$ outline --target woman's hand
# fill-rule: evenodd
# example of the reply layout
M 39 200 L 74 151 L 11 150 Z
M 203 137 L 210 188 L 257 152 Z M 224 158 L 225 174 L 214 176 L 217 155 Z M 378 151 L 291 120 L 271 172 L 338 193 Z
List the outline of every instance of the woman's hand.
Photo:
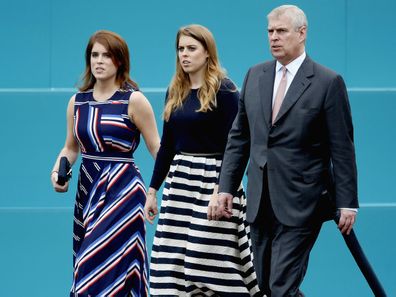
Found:
M 218 209 L 219 205 L 218 198 L 218 185 L 215 185 L 214 188 L 213 193 L 211 197 L 208 205 L 207 216 L 208 220 L 219 220 L 220 218 L 218 215 Z
M 155 218 L 158 213 L 157 199 L 156 194 L 157 191 L 155 189 L 151 188 L 149 188 L 149 190 L 146 195 L 146 202 L 144 207 L 145 219 L 152 225 Z
M 208 220 L 219 220 L 219 217 L 217 216 L 218 206 L 218 196 L 217 191 L 213 193 L 210 199 L 210 201 L 208 205 L 207 216 Z
M 51 182 L 53 187 L 56 192 L 67 192 L 68 190 L 69 183 L 68 181 L 62 186 L 57 183 L 58 179 L 58 170 L 60 163 L 60 159 L 62 156 L 67 157 L 72 167 L 78 156 L 79 152 L 79 146 L 73 132 L 74 120 L 74 112 L 75 94 L 70 99 L 68 105 L 66 114 L 67 124 L 67 133 L 64 147 L 63 147 L 58 156 L 53 167 L 52 171 L 50 175 Z
M 68 190 L 69 183 L 68 181 L 62 186 L 57 183 L 58 179 L 58 172 L 56 171 L 52 171 L 51 174 L 51 180 L 53 187 L 56 192 L 67 192 Z

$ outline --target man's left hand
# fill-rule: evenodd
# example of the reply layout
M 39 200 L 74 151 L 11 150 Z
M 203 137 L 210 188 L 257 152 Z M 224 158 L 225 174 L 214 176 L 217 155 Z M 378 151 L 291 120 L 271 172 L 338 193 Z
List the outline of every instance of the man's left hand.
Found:
M 357 212 L 352 210 L 342 209 L 340 209 L 340 217 L 338 225 L 338 227 L 340 230 L 342 234 L 346 234 L 349 235 L 356 220 L 356 216 Z

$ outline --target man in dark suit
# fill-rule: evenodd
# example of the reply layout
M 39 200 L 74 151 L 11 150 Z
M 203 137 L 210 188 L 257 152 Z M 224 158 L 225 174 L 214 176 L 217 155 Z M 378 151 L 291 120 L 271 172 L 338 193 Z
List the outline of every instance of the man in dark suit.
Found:
M 242 89 L 238 114 L 231 129 L 220 175 L 218 217 L 232 217 L 232 197 L 237 190 L 248 162 L 247 207 L 247 220 L 250 224 L 255 267 L 260 286 L 265 294 L 272 297 L 303 296 L 299 289 L 306 271 L 310 252 L 316 240 L 323 222 L 331 217 L 336 208 L 340 209 L 341 216 L 338 227 L 342 233 L 349 234 L 355 221 L 358 206 L 357 191 L 357 178 L 351 113 L 345 84 L 341 76 L 311 60 L 305 53 L 307 22 L 304 12 L 296 6 L 284 5 L 273 10 L 268 16 L 268 35 L 271 53 L 276 60 L 251 67 L 246 75 Z

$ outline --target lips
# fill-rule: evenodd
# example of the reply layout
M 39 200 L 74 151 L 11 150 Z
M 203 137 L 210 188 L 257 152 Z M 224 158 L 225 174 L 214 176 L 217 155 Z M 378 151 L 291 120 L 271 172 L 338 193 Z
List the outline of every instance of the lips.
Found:
M 96 68 L 95 69 L 96 72 L 101 72 L 105 71 L 105 69 L 100 67 L 98 67 Z

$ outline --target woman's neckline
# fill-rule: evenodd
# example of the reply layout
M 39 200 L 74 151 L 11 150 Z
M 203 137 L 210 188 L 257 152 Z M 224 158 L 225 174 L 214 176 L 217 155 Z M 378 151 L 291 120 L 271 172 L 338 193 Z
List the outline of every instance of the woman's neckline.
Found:
M 106 98 L 107 99 L 99 99 L 95 98 L 94 94 L 94 90 L 92 90 L 92 97 L 93 101 L 100 103 L 104 103 L 110 101 L 115 95 L 119 90 L 120 89 L 116 89 L 112 94 L 111 96 Z

